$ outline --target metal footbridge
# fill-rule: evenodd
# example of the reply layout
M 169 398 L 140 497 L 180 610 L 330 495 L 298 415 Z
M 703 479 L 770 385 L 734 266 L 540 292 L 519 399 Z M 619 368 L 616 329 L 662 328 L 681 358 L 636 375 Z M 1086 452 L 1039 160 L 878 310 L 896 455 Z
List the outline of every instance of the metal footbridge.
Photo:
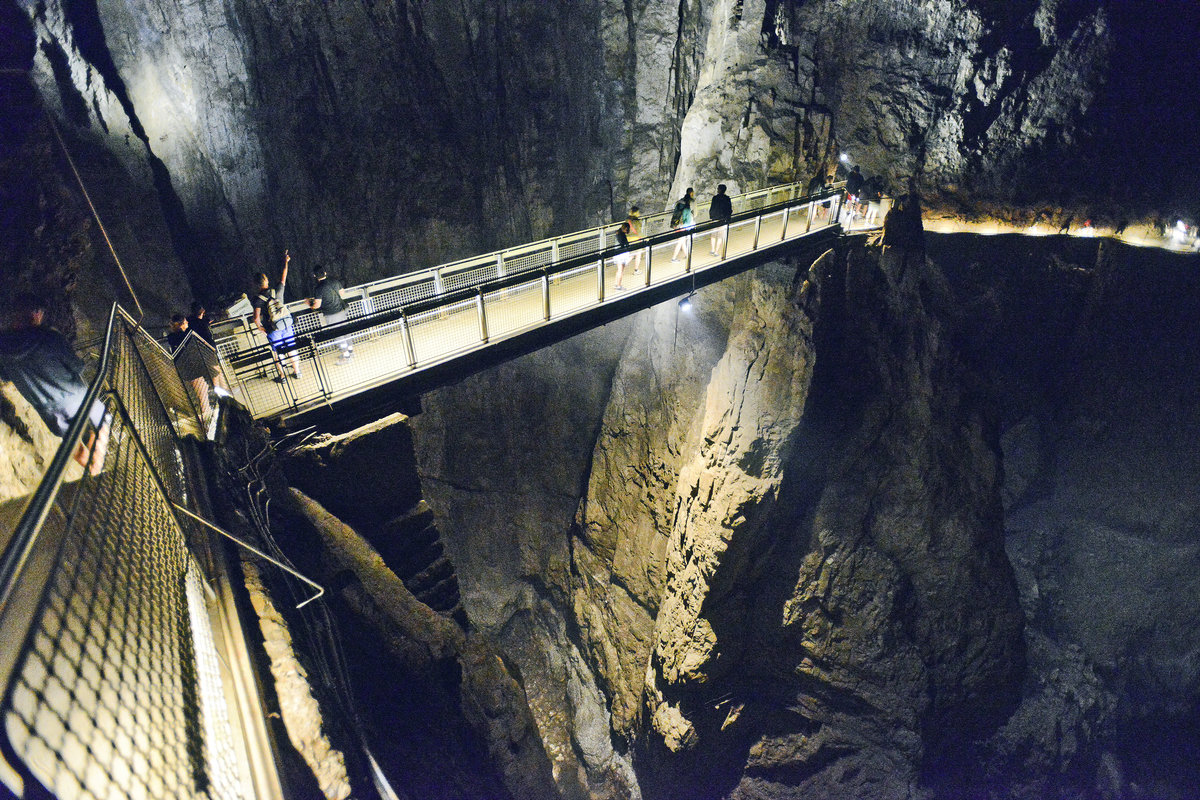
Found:
M 266 340 L 248 313 L 213 326 L 219 350 L 235 396 L 257 418 L 295 427 L 310 423 L 327 424 L 377 411 L 488 366 L 690 291 L 756 264 L 776 249 L 805 239 L 817 244 L 848 229 L 876 226 L 884 214 L 855 214 L 840 187 L 808 195 L 800 184 L 786 184 L 732 197 L 734 215 L 726 222 L 701 222 L 687 229 L 670 229 L 668 212 L 643 217 L 642 235 L 626 250 L 617 246 L 616 223 L 394 277 L 344 290 L 350 318 L 345 323 L 324 327 L 321 314 L 300 301 L 291 303 L 301 377 L 281 378 Z M 697 217 L 705 214 L 707 199 L 693 203 Z M 718 251 L 712 250 L 713 234 L 721 234 Z M 354 356 L 342 357 L 351 342 Z
M 320 587 L 290 566 L 270 531 L 262 452 L 233 455 L 224 436 L 228 388 L 258 418 L 295 422 L 410 395 L 751 267 L 783 246 L 806 240 L 815 246 L 857 224 L 840 188 L 806 197 L 795 184 L 736 196 L 731 220 L 669 231 L 666 214 L 646 217 L 642 236 L 626 254 L 616 248 L 615 226 L 606 226 L 349 289 L 350 320 L 329 328 L 301 304 L 294 304 L 302 378 L 279 381 L 271 353 L 245 316 L 222 323 L 216 351 L 193 333 L 172 354 L 116 306 L 82 410 L 104 410 L 99 428 L 81 410 L 32 495 L 0 504 L 0 794 L 24 797 L 237 800 L 301 795 L 290 791 L 278 726 L 259 683 L 245 627 L 256 623 L 249 599 L 234 591 L 243 570 L 271 570 L 283 583 L 310 630 L 333 631 Z M 355 713 L 335 643 L 313 638 L 313 657 L 321 659 L 340 714 L 352 720 Z M 218 451 L 238 466 L 224 504 L 211 495 Z M 370 777 L 380 797 L 395 797 L 378 768 Z M 715 254 L 710 247 L 714 230 L 725 237 Z M 336 363 L 351 341 L 355 356 Z

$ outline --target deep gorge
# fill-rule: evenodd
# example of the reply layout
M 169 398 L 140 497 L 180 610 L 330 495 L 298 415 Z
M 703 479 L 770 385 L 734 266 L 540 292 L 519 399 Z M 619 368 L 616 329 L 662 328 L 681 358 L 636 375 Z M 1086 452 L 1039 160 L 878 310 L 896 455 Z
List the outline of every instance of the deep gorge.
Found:
M 417 412 L 313 437 L 275 454 L 268 476 L 275 523 L 298 564 L 332 588 L 329 604 L 355 684 L 361 719 L 338 719 L 300 631 L 306 620 L 281 608 L 352 790 L 296 756 L 295 796 L 374 796 L 358 741 L 360 732 L 402 796 L 457 798 L 1187 798 L 1198 784 L 1200 645 L 1191 624 L 1200 603 L 1198 257 L 1089 238 L 924 234 L 924 241 L 884 247 L 877 236 L 846 237 L 829 253 L 797 251 L 699 291 L 691 314 L 669 301 L 421 396 Z M 955 0 L 624 2 L 183 4 L 164 0 L 4 3 L 3 288 L 47 293 L 57 327 L 90 338 L 111 301 L 130 301 L 46 120 L 60 128 L 152 325 L 195 296 L 215 307 L 290 247 L 302 296 L 312 264 L 322 263 L 349 284 L 620 218 L 632 202 L 657 211 L 690 185 L 742 191 L 834 169 L 842 152 L 897 193 L 919 191 L 928 218 L 1104 226 L 1196 220 L 1195 103 L 1194 16 L 1184 4 Z M 4 500 L 28 494 L 56 444 L 11 385 L 0 381 Z M 267 435 L 234 413 L 230 448 L 215 458 L 231 474 Z

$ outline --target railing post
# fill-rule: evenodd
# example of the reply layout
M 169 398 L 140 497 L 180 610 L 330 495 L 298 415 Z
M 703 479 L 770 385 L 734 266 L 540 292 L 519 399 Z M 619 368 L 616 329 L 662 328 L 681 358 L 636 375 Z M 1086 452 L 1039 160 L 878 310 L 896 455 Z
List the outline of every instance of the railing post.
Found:
M 438 296 L 444 293 L 444 283 L 441 269 L 437 268 L 434 273 L 435 292 Z
M 816 202 L 810 201 L 808 205 L 807 220 L 805 234 L 811 231 L 813 217 L 815 212 Z
M 497 252 L 497 267 L 498 277 L 504 277 L 506 274 L 505 262 L 503 252 Z
M 832 225 L 835 219 L 839 225 L 841 221 L 841 214 L 845 197 L 846 195 L 844 190 L 840 190 L 838 196 L 838 200 L 836 208 L 836 213 L 831 221 Z
M 544 320 L 549 321 L 551 317 L 549 283 L 549 274 L 544 272 L 541 277 L 542 296 L 543 304 L 543 312 Z
M 556 237 L 551 244 L 551 264 L 554 265 L 559 261 L 559 241 Z
M 727 258 L 727 254 L 730 234 L 731 232 L 731 224 L 727 221 L 724 227 L 724 235 L 722 245 L 721 260 L 723 261 Z
M 401 327 L 402 341 L 407 361 L 410 368 L 414 368 L 416 364 L 415 349 L 406 312 L 402 308 L 401 313 Z
M 689 233 L 688 238 L 687 255 L 685 272 L 689 274 L 692 270 L 692 256 L 694 249 L 694 233 Z
M 783 212 L 783 222 L 780 242 L 786 240 L 787 236 L 787 230 L 790 217 L 791 206 L 787 206 Z
M 646 246 L 646 258 L 645 281 L 644 285 L 649 286 L 651 282 L 651 273 L 653 248 L 650 246 Z
M 600 259 L 597 263 L 597 292 L 598 302 L 603 302 L 605 298 L 604 276 L 605 268 L 605 259 L 602 255 Z
M 755 217 L 755 228 L 752 249 L 757 251 L 761 227 L 762 216 L 761 214 Z
M 479 287 L 477 291 L 476 300 L 479 320 L 480 338 L 481 342 L 488 343 L 488 333 L 485 309 L 484 296 L 484 291 L 483 287 Z
M 319 389 L 324 399 L 328 401 L 332 394 L 332 389 L 323 365 L 319 356 L 319 350 L 314 340 L 310 339 L 313 344 L 313 362 L 312 367 L 317 377 Z

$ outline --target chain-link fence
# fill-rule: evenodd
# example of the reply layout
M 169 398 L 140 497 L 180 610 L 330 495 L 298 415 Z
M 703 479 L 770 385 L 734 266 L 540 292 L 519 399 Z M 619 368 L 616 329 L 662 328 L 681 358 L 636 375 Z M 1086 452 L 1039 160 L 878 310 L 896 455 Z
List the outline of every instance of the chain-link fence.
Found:
M 217 394 L 229 392 L 229 386 L 219 354 L 215 348 L 194 332 L 190 332 L 172 355 L 175 369 L 206 434 L 210 439 L 218 407 Z
M 206 614 L 198 569 L 172 505 L 189 503 L 184 461 L 176 433 L 203 431 L 192 402 L 168 354 L 118 309 L 114 310 L 98 373 L 82 408 L 0 560 L 0 725 L 0 751 L 24 784 L 26 796 L 42 796 L 41 789 L 59 798 L 236 798 L 239 783 L 228 758 L 209 758 L 229 741 L 228 728 L 221 692 L 203 679 L 198 664 L 213 662 L 211 635 L 192 626 Z

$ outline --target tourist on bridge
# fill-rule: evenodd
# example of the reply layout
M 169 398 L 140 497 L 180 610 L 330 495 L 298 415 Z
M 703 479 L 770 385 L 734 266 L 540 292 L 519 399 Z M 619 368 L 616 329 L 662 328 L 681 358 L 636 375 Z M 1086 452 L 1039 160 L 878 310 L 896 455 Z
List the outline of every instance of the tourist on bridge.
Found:
M 256 273 L 257 292 L 253 300 L 254 323 L 267 337 L 272 353 L 272 359 L 279 373 L 277 380 L 282 383 L 286 380 L 283 364 L 285 359 L 291 369 L 292 378 L 301 378 L 299 359 L 295 349 L 296 345 L 292 317 L 285 304 L 284 295 L 291 254 L 285 249 L 285 260 L 280 279 L 276 287 L 271 287 L 268 276 L 264 273 Z
M 695 197 L 694 188 L 688 187 L 684 195 L 675 205 L 670 222 L 673 229 L 678 230 L 687 230 L 694 227 L 694 218 L 692 207 Z M 679 239 L 675 248 L 671 261 L 676 262 L 680 260 L 681 253 L 685 255 L 689 252 L 690 237 L 684 236 Z
M 725 184 L 718 184 L 717 193 L 710 202 L 709 215 L 710 220 L 723 222 L 721 226 L 713 229 L 710 240 L 710 251 L 712 255 L 724 255 L 723 250 L 728 222 L 732 215 L 732 201 L 726 193 L 727 188 Z
M 633 205 L 631 208 L 626 220 L 630 227 L 628 238 L 631 244 L 642 238 L 643 223 L 641 217 L 639 206 Z M 640 269 L 642 261 L 642 251 L 639 247 L 633 254 L 634 274 L 640 274 Z
M 11 302 L 7 329 L 0 333 L 0 377 L 13 383 L 55 435 L 62 437 L 66 435 L 88 392 L 88 386 L 82 377 L 84 364 L 61 333 L 45 324 L 46 303 L 36 295 L 20 294 Z M 91 426 L 85 433 L 73 456 L 74 460 L 95 476 L 102 470 L 106 454 L 111 418 L 103 404 L 97 400 L 88 411 Z
M 854 165 L 846 179 L 846 189 L 849 207 L 849 219 L 851 223 L 856 215 L 862 215 L 864 211 L 863 192 L 865 183 L 865 179 L 858 165 Z
M 617 268 L 615 280 L 615 289 L 620 292 L 625 290 L 622 284 L 624 271 L 626 266 L 629 262 L 632 254 L 629 252 L 631 225 L 627 219 L 620 227 L 617 232 L 617 238 L 620 251 L 614 258 Z
M 216 345 L 215 340 L 210 327 L 210 323 L 205 306 L 197 300 L 191 304 L 190 311 L 191 312 L 187 318 L 188 328 L 215 349 Z
M 205 419 L 209 419 L 212 409 L 209 392 L 209 387 L 212 376 L 193 357 L 175 361 L 176 369 L 181 380 L 192 388 L 193 397 L 198 403 L 197 410 Z M 170 331 L 167 336 L 168 349 L 175 357 L 190 331 L 189 319 L 179 312 L 171 316 Z
M 321 311 L 324 327 L 346 322 L 348 318 L 348 308 L 341 295 L 343 287 L 339 281 L 328 278 L 326 269 L 320 265 L 313 269 L 313 276 L 317 282 L 314 296 L 307 301 L 309 308 Z M 336 340 L 336 345 L 342 352 L 336 364 L 344 364 L 353 357 L 354 349 L 352 339 L 347 335 Z

